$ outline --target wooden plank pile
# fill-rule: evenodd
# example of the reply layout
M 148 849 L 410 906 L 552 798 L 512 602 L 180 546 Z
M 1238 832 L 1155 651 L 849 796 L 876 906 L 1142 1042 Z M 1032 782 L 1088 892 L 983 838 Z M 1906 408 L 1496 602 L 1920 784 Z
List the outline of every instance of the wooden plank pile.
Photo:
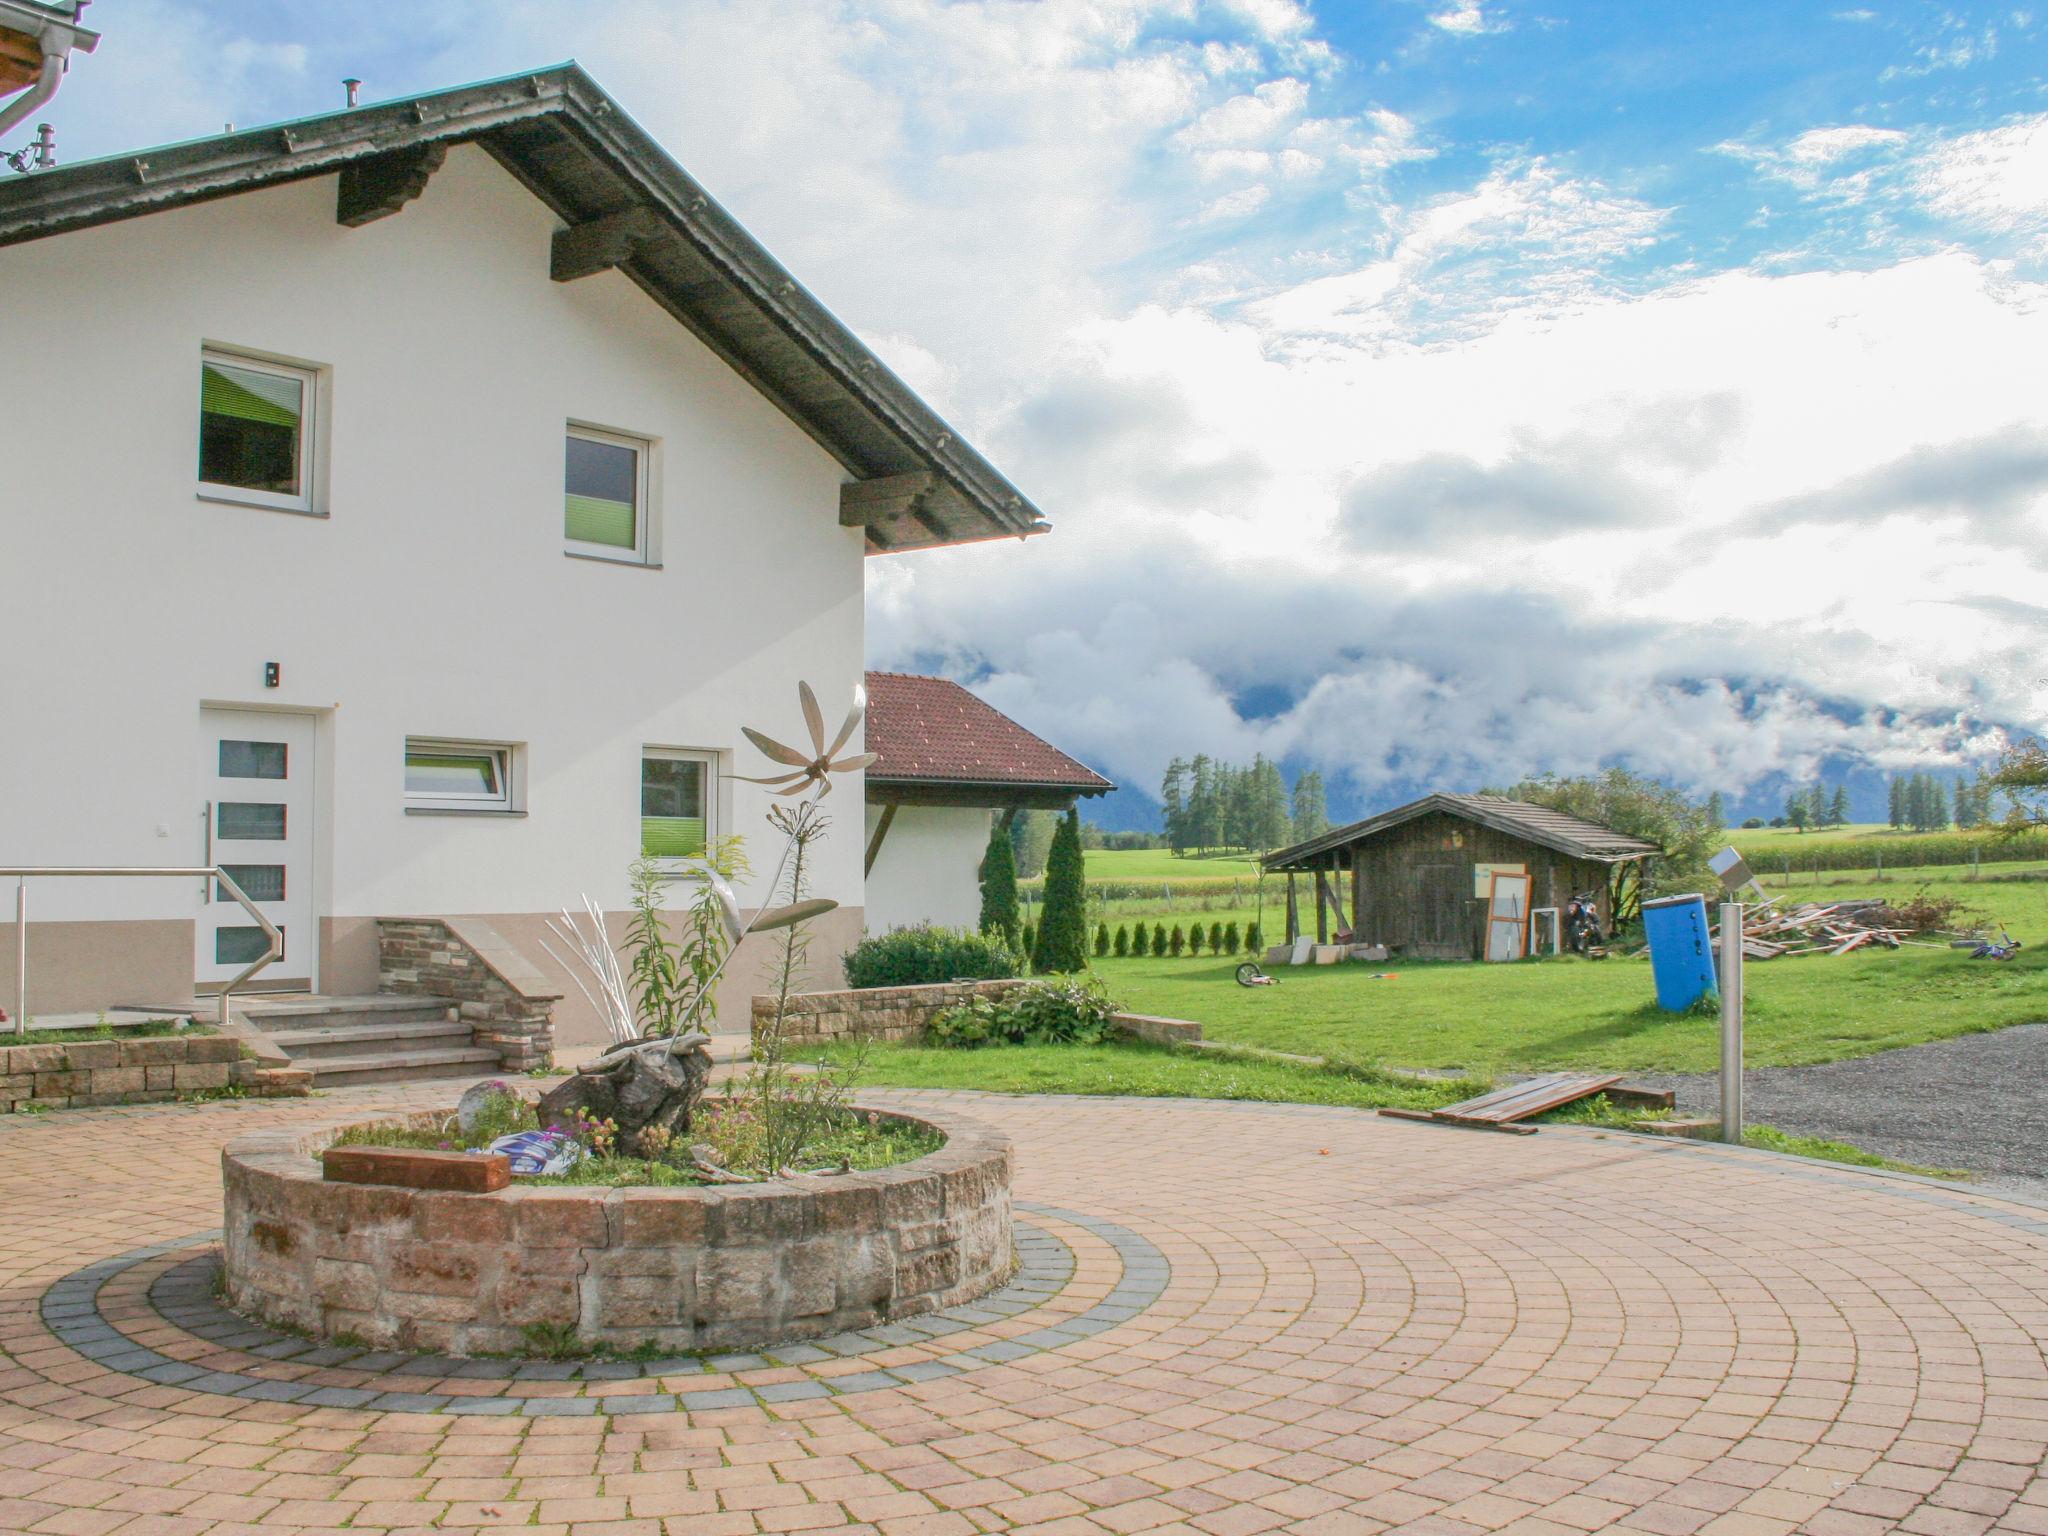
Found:
M 1746 909 L 1743 933 L 1745 957 L 1759 960 L 1822 954 L 1838 956 L 1874 946 L 1896 951 L 1907 944 L 1928 943 L 1916 937 L 1920 930 L 1900 923 L 1898 916 L 1881 899 L 1860 899 L 1826 903 L 1803 903 L 1780 909 L 1774 902 Z M 1719 942 L 1718 923 L 1713 936 Z
M 1382 1108 L 1377 1112 L 1383 1116 L 1503 1131 L 1515 1134 L 1533 1134 L 1537 1128 L 1514 1123 L 1608 1090 L 1620 1081 L 1621 1074 L 1602 1075 L 1554 1073 L 1495 1090 L 1466 1101 L 1428 1111 Z M 1669 1095 L 1664 1095 L 1662 1107 L 1669 1107 Z

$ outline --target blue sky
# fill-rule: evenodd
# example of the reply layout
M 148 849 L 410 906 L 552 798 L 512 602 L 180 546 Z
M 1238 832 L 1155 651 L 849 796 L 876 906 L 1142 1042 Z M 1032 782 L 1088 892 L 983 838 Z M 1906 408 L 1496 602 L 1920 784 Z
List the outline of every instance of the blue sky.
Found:
M 870 660 L 949 672 L 1116 777 L 1145 785 L 1174 753 L 1267 754 L 1326 771 L 1343 805 L 1622 761 L 1694 786 L 1763 797 L 1814 773 L 1981 763 L 2008 731 L 2048 724 L 2041 567 L 2048 484 L 2048 6 L 1579 4 L 1481 0 L 1312 5 L 1292 0 L 450 0 L 437 6 L 98 0 L 101 52 L 81 62 L 51 112 L 70 159 L 331 108 L 351 73 L 375 100 L 576 57 L 858 331 L 1034 495 L 1056 530 L 1035 543 L 870 562 Z

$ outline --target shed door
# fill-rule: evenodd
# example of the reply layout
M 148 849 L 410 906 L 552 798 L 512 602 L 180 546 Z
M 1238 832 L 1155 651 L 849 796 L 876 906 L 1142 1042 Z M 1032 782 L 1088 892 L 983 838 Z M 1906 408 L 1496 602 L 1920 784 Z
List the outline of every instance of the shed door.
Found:
M 1433 958 L 1468 958 L 1470 951 L 1470 937 L 1467 931 L 1467 906 L 1471 876 L 1468 867 L 1453 865 L 1428 865 L 1417 868 L 1412 954 Z

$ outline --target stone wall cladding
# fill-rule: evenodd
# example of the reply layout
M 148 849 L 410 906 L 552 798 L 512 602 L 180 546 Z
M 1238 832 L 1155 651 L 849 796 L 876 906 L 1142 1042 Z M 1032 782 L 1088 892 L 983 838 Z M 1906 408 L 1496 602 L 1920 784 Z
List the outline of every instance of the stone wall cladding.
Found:
M 0 1111 L 70 1108 L 168 1101 L 202 1090 L 237 1086 L 256 1097 L 304 1094 L 309 1074 L 300 1073 L 296 1081 L 283 1080 L 245 1059 L 241 1043 L 230 1035 L 178 1035 L 91 1040 L 37 1045 L 0 1046 Z
M 934 1016 L 978 996 L 995 997 L 1026 984 L 1022 977 L 887 988 L 856 989 L 793 995 L 783 1023 L 785 1044 L 799 1048 L 831 1044 L 857 1036 L 884 1041 L 920 1039 Z M 757 995 L 752 1002 L 752 1027 L 756 1037 L 775 1014 L 775 998 Z
M 474 1044 L 498 1050 L 504 1071 L 523 1072 L 553 1064 L 553 1006 L 560 998 L 537 971 L 487 924 L 475 920 L 451 918 L 379 918 L 379 988 L 383 992 L 444 998 L 456 1003 L 459 1017 L 471 1025 Z
M 527 1351 L 536 1325 L 625 1348 L 648 1343 L 665 1351 L 734 1350 L 851 1330 L 963 1303 L 1004 1283 L 1012 1265 L 1010 1142 L 997 1131 L 961 1116 L 920 1116 L 949 1137 L 938 1153 L 894 1167 L 827 1178 L 720 1187 L 615 1189 L 526 1186 L 475 1194 L 324 1182 L 317 1157 L 339 1130 L 259 1132 L 236 1139 L 224 1149 L 224 1254 L 230 1302 L 249 1316 L 328 1337 L 350 1334 L 378 1347 L 466 1354 Z M 439 1125 L 444 1114 L 383 1119 L 380 1124 Z

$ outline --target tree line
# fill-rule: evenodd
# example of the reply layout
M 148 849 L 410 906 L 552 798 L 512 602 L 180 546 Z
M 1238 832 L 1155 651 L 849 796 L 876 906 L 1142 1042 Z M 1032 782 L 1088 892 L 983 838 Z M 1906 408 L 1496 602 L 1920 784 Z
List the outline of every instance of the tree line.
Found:
M 1250 765 L 1237 765 L 1199 753 L 1190 760 L 1174 757 L 1162 777 L 1161 792 L 1166 845 L 1179 855 L 1218 848 L 1262 852 L 1319 836 L 1329 828 L 1326 791 L 1322 774 L 1312 769 L 1299 774 L 1290 790 L 1276 763 L 1258 754 Z

